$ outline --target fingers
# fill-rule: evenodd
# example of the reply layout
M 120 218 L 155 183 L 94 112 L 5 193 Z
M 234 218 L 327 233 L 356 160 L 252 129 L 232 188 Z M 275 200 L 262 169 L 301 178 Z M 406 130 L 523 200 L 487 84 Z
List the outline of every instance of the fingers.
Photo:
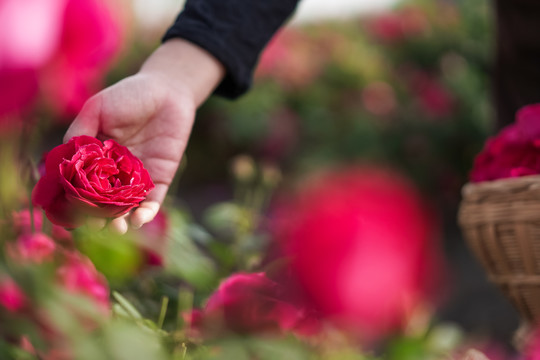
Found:
M 166 196 L 168 189 L 168 185 L 164 184 L 156 184 L 155 188 L 149 193 L 146 200 L 142 202 L 138 208 L 134 210 L 130 217 L 130 222 L 131 226 L 135 229 L 139 228 L 146 223 L 151 222 L 158 212 L 161 204 Z
M 97 231 L 101 230 L 106 226 L 107 222 L 106 218 L 89 217 L 86 220 L 86 225 L 91 229 L 95 231 Z
M 101 112 L 102 104 L 101 96 L 94 96 L 86 102 L 81 111 L 69 127 L 64 137 L 64 143 L 73 137 L 77 136 L 86 135 L 96 137 L 99 129 L 99 121 Z
M 129 227 L 127 222 L 128 214 L 115 218 L 110 222 L 109 227 L 111 230 L 117 233 L 122 235 L 126 233 L 127 233 Z
M 130 217 L 130 221 L 131 225 L 134 229 L 139 229 L 143 225 L 153 220 L 153 219 L 157 214 L 161 205 L 155 201 L 149 201 L 147 200 L 142 203 L 133 213 Z

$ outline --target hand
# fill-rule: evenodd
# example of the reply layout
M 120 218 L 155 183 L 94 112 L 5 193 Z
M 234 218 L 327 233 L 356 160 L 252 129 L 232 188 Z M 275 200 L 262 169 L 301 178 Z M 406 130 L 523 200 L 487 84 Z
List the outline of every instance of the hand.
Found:
M 137 228 L 153 219 L 165 197 L 171 182 L 175 174 L 187 144 L 197 108 L 209 95 L 217 85 L 223 76 L 224 70 L 221 64 L 207 52 L 186 41 L 177 39 L 166 42 L 152 54 L 138 73 L 121 81 L 90 98 L 65 134 L 64 142 L 75 136 L 87 135 L 105 139 L 113 139 L 130 149 L 134 155 L 140 158 L 150 174 L 156 186 L 148 195 L 147 199 L 131 213 L 113 220 L 110 225 L 117 231 L 123 234 L 128 230 L 128 220 L 133 227 Z

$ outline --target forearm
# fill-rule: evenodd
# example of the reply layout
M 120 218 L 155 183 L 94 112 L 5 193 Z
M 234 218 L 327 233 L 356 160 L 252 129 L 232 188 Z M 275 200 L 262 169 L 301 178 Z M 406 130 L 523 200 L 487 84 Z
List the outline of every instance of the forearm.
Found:
M 196 45 L 188 41 L 178 38 L 165 41 L 146 61 L 141 68 L 140 74 L 150 74 L 158 77 L 173 87 L 183 91 L 188 91 L 193 98 L 194 103 L 197 107 L 203 103 L 223 79 L 225 73 L 225 69 L 221 62 L 208 52 Z
M 182 38 L 200 46 L 214 55 L 224 66 L 226 70 L 225 76 L 214 93 L 230 98 L 235 98 L 246 92 L 252 83 L 252 74 L 260 53 L 273 35 L 283 24 L 295 9 L 299 0 L 188 0 L 182 12 L 164 36 L 164 40 L 175 38 Z

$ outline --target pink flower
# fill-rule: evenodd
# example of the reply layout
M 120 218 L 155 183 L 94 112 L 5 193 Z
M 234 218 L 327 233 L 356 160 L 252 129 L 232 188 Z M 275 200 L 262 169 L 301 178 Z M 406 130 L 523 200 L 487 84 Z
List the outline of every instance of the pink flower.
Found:
M 283 200 L 274 211 L 274 228 L 276 241 L 281 247 L 281 252 L 290 259 L 290 273 L 307 301 L 313 304 L 325 318 L 337 325 L 360 335 L 365 341 L 374 340 L 399 328 L 406 320 L 411 308 L 428 300 L 428 292 L 438 279 L 440 269 L 435 265 L 441 258 L 434 239 L 434 225 L 427 213 L 417 192 L 411 184 L 396 173 L 372 168 L 350 168 L 324 175 L 311 181 L 304 182 L 302 189 Z
M 0 67 L 0 130 L 4 130 L 8 127 L 14 127 L 13 118 L 18 119 L 22 112 L 30 106 L 34 101 L 38 93 L 39 88 L 37 74 L 34 68 L 4 68 Z
M 57 276 L 60 284 L 67 290 L 71 292 L 88 296 L 97 306 L 100 309 L 107 313 L 110 309 L 109 292 L 107 282 L 104 276 L 98 272 L 92 262 L 87 258 L 80 254 L 72 252 L 67 254 L 65 263 L 57 269 Z
M 298 140 L 299 126 L 300 120 L 297 114 L 292 110 L 285 108 L 280 108 L 270 115 L 268 128 L 263 139 L 261 139 L 258 146 L 262 156 L 266 159 L 278 160 L 286 157 L 294 148 Z
M 55 242 L 45 234 L 37 232 L 39 233 L 29 233 L 20 235 L 17 239 L 14 244 L 8 244 L 8 254 L 16 259 L 36 263 L 41 263 L 52 259 L 56 248 Z
M 8 311 L 13 312 L 17 312 L 21 310 L 25 307 L 27 301 L 26 297 L 22 291 L 16 283 L 10 278 L 5 276 L 0 279 L 0 305 L 7 309 Z
M 50 0 L 46 1 L 30 0 L 2 0 L 0 4 L 0 89 L 0 124 L 3 128 L 22 112 L 29 110 L 39 94 L 40 89 L 53 108 L 61 113 L 74 114 L 79 111 L 83 104 L 100 86 L 106 67 L 119 48 L 122 36 L 118 17 L 112 14 L 109 4 L 102 0 Z
M 286 30 L 276 35 L 270 42 L 261 56 L 255 75 L 256 77 L 267 78 L 271 78 L 286 87 L 296 88 L 309 86 L 321 72 L 326 59 L 323 51 L 321 56 L 313 57 L 313 53 L 320 50 L 312 43 L 308 37 L 300 32 L 291 30 Z
M 285 288 L 270 279 L 263 273 L 237 273 L 224 280 L 217 290 L 209 299 L 203 311 L 201 316 L 196 317 L 198 324 L 202 324 L 203 331 L 216 332 L 222 331 L 223 327 L 238 333 L 299 331 L 307 333 L 305 326 L 308 315 L 304 308 L 297 306 L 286 300 Z
M 137 232 L 137 237 L 140 239 L 139 242 L 146 259 L 146 264 L 153 266 L 163 266 L 163 256 L 165 255 L 167 244 L 167 238 L 169 230 L 169 220 L 165 212 L 160 209 L 160 210 L 152 221 L 142 226 Z
M 452 96 L 442 85 L 437 79 L 425 73 L 419 72 L 414 74 L 413 74 L 411 83 L 412 91 L 416 94 L 421 110 L 429 116 L 432 117 L 442 117 L 449 116 L 454 109 L 454 104 L 455 102 Z
M 393 12 L 380 15 L 370 22 L 368 30 L 377 40 L 388 43 L 394 43 L 405 40 L 411 37 L 420 35 L 428 31 L 429 23 L 424 13 L 420 8 L 408 7 Z
M 13 223 L 15 230 L 17 234 L 30 234 L 34 232 L 43 232 L 43 217 L 42 212 L 35 208 L 33 212 L 34 222 L 34 230 L 32 227 L 29 209 L 24 209 L 13 213 Z M 64 228 L 58 225 L 52 224 L 51 236 L 54 240 L 64 244 L 71 244 L 73 240 L 71 233 Z
M 32 105 L 38 94 L 38 70 L 45 62 L 49 60 L 58 44 L 62 18 L 66 0 L 52 0 L 48 1 L 30 0 L 21 1 L 15 0 L 2 0 L 0 4 L 0 52 L 0 130 L 4 131 L 19 124 L 19 115 Z
M 74 114 L 78 112 L 86 100 L 99 88 L 107 66 L 120 47 L 122 40 L 122 33 L 117 14 L 113 14 L 105 1 L 101 0 L 68 0 L 63 21 L 63 26 L 59 44 L 54 56 L 43 70 L 43 85 L 45 89 L 44 94 L 58 111 L 68 114 Z
M 397 105 L 394 89 L 388 84 L 384 82 L 374 82 L 367 85 L 363 90 L 361 96 L 363 106 L 370 112 L 375 115 L 387 115 L 393 112 Z
M 65 144 L 59 145 L 49 152 L 46 161 L 46 173 L 39 181 L 33 191 L 32 196 L 33 202 L 44 209 L 49 220 L 55 224 L 69 228 L 79 226 L 82 216 L 89 215 L 100 217 L 118 217 L 136 207 L 145 199 L 148 192 L 153 189 L 154 185 L 147 170 L 143 166 L 142 162 L 137 158 L 125 147 L 112 140 L 107 140 L 103 143 L 97 139 L 87 136 L 81 136 L 73 138 Z
M 66 0 L 51 0 L 47 1 L 33 0 L 3 0 L 0 4 L 0 45 L 0 68 L 37 68 L 44 64 L 53 54 L 58 44 L 62 26 L 62 20 L 65 8 Z
M 529 175 L 540 174 L 540 128 L 538 124 L 540 121 L 540 104 L 533 104 L 522 108 L 516 115 L 516 122 L 502 129 L 499 133 L 487 140 L 483 149 L 475 158 L 473 168 L 470 174 L 470 181 L 475 182 L 494 180 L 502 178 L 517 177 Z

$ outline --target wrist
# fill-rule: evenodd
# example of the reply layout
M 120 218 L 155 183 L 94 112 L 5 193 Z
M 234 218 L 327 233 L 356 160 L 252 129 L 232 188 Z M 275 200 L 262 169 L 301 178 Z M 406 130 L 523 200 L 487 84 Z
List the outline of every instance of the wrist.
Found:
M 174 88 L 185 90 L 189 91 L 197 107 L 205 101 L 219 84 L 225 75 L 225 68 L 216 58 L 205 50 L 194 44 L 182 39 L 170 39 L 161 45 L 143 64 L 139 73 L 157 76 Z

